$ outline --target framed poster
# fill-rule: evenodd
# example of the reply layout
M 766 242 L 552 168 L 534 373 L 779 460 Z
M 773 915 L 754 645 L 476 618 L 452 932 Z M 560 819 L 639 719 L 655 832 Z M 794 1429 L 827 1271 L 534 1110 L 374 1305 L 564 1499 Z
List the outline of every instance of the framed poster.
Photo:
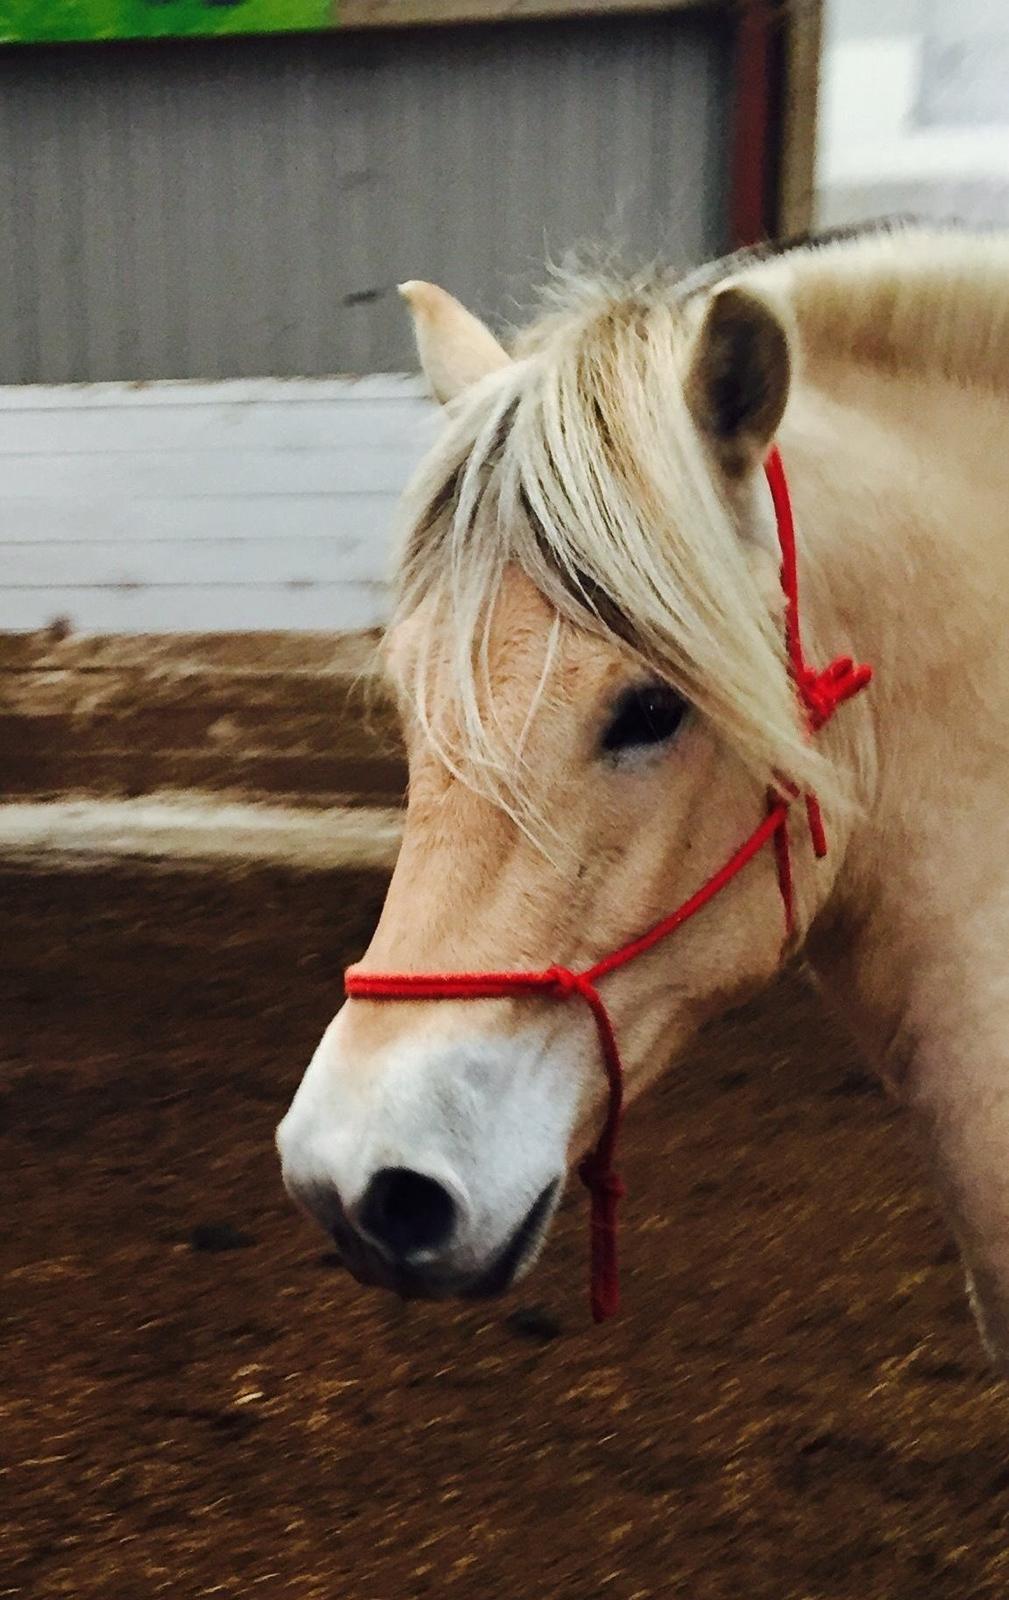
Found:
M 336 25 L 338 0 L 0 0 L 0 43 L 30 43 L 259 34 L 316 30 Z

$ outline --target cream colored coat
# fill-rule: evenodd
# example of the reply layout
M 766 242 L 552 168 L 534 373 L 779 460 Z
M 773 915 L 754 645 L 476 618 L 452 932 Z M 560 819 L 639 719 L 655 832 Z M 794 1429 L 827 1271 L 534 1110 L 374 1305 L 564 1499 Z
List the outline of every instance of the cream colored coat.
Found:
M 964 1258 L 983 1334 L 994 1357 L 1009 1362 L 1009 242 L 900 231 L 738 264 L 708 284 L 582 285 L 509 356 L 450 296 L 428 284 L 405 285 L 433 388 L 451 406 L 447 434 L 409 498 L 399 611 L 387 644 L 389 669 L 402 699 L 411 761 L 406 839 L 366 968 L 436 970 L 591 962 L 675 907 L 725 859 L 758 820 L 765 785 L 780 773 L 817 784 L 827 809 L 831 854 L 815 864 L 797 817 L 795 859 L 806 957 L 883 1076 L 919 1120 Z M 603 1091 L 590 1030 L 573 1008 L 513 1001 L 416 1005 L 352 1001 L 326 1033 L 278 1135 L 287 1185 L 339 1237 L 353 1271 L 410 1292 L 442 1294 L 503 1287 L 493 1269 L 521 1241 L 506 1282 L 531 1264 L 569 1159 L 589 1136 Z M 656 1075 L 703 1018 L 774 974 L 781 959 L 780 905 L 767 853 L 676 938 L 609 980 L 607 990 L 634 1092 Z M 801 729 L 781 654 L 773 529 L 758 463 L 773 436 L 781 447 L 797 513 L 807 655 L 816 664 L 846 649 L 875 665 L 875 684 L 812 747 Z M 377 1171 L 420 1172 L 452 1197 L 453 1230 L 437 1247 L 398 1261 L 368 1229 L 363 1203 Z M 667 745 L 605 762 L 599 736 L 619 694 L 651 673 L 675 684 L 697 708 Z M 609 598 L 594 617 L 577 585 L 586 571 Z

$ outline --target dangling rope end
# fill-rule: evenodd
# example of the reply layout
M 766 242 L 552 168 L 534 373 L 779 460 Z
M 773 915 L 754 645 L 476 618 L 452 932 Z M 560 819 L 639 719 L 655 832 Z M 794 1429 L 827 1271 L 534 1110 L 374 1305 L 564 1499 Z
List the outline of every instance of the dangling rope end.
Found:
M 838 657 L 820 672 L 808 667 L 798 655 L 793 661 L 793 672 L 806 713 L 810 731 L 815 733 L 829 722 L 838 708 L 866 688 L 872 679 L 872 668 L 866 664 L 856 664 L 850 656 Z M 829 851 L 821 808 L 815 794 L 807 793 L 804 798 L 810 835 L 814 853 L 817 859 L 823 859 Z
M 817 859 L 822 859 L 828 854 L 828 844 L 825 831 L 820 804 L 816 796 L 808 793 L 805 798 L 808 824 L 814 853 Z
M 620 1176 L 594 1151 L 582 1159 L 578 1169 L 579 1176 L 591 1195 L 590 1226 L 590 1304 L 593 1321 L 598 1324 L 618 1313 L 620 1302 L 618 1255 L 617 1208 L 626 1191 Z

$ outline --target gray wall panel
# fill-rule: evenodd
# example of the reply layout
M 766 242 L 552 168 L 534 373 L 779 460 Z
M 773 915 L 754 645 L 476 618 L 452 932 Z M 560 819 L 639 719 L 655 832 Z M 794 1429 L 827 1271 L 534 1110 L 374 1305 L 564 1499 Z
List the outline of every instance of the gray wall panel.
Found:
M 0 52 L 0 297 L 0 383 L 395 370 L 414 365 L 412 347 L 393 289 L 404 276 L 436 278 L 487 314 L 509 319 L 527 302 L 548 255 L 558 259 L 572 244 L 619 238 L 636 256 L 660 252 L 690 261 L 723 248 L 727 45 L 717 16 L 682 15 L 393 33 Z

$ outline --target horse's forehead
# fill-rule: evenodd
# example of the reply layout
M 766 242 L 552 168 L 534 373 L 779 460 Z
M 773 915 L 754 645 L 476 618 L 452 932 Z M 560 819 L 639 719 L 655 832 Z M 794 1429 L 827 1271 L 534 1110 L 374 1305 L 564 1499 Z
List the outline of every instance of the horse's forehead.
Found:
M 526 671 L 538 676 L 542 669 L 546 647 L 556 616 L 555 608 L 530 579 L 517 565 L 505 569 L 495 598 L 489 640 L 490 663 L 493 675 L 516 679 Z M 394 679 L 408 680 L 419 654 L 430 641 L 433 610 L 424 602 L 413 613 L 397 622 L 387 633 L 384 649 L 386 664 Z M 576 628 L 566 627 L 561 652 L 567 670 L 590 669 L 599 652 L 587 634 Z M 437 662 L 441 652 L 423 651 Z
M 514 566 L 506 569 L 495 601 L 489 638 L 489 646 L 492 669 L 498 675 L 504 667 L 511 676 L 521 673 L 523 669 L 539 672 L 542 666 L 544 653 L 556 615 L 554 608 L 524 572 Z

